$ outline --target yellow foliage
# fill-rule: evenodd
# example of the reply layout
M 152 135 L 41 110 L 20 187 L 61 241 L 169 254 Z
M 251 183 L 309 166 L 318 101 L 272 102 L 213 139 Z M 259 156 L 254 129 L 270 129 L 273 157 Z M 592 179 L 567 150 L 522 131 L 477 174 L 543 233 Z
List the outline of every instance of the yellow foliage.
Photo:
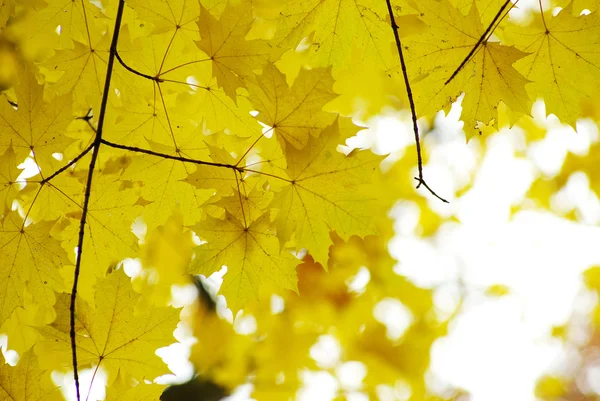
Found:
M 47 383 L 51 370 L 104 369 L 108 374 L 107 400 L 157 399 L 164 387 L 148 382 L 169 370 L 154 351 L 174 341 L 173 332 L 181 318 L 170 293 L 175 286 L 186 286 L 203 273 L 213 284 L 226 266 L 216 305 L 205 290 L 202 301 L 185 306 L 184 321 L 197 340 L 190 353 L 199 381 L 230 391 L 243 383 L 252 383 L 256 399 L 294 399 L 302 385 L 301 371 L 325 369 L 334 376 L 337 365 L 351 361 L 361 363 L 367 371 L 361 390 L 374 399 L 379 385 L 404 383 L 412 389 L 411 400 L 439 399 L 430 393 L 425 381 L 432 343 L 445 334 L 449 322 L 436 311 L 432 290 L 421 288 L 396 273 L 387 246 L 394 233 L 387 212 L 400 200 L 419 207 L 418 235 L 434 236 L 445 219 L 415 188 L 413 170 L 429 157 L 425 149 L 418 157 L 413 146 L 383 174 L 379 168 L 384 156 L 348 145 L 362 128 L 357 121 L 410 106 L 415 121 L 447 109 L 463 94 L 462 113 L 467 139 L 519 121 L 531 142 L 544 138 L 545 132 L 530 115 L 532 102 L 543 97 L 548 111 L 572 126 L 582 116 L 594 116 L 600 81 L 598 6 L 589 0 L 551 2 L 563 10 L 535 8 L 522 23 L 505 17 L 514 4 L 501 0 L 259 0 L 112 0 L 108 1 L 0 0 L 0 335 L 7 335 L 7 346 L 22 358 L 16 366 L 0 366 L 0 398 L 54 400 L 59 393 Z M 560 175 L 553 181 L 535 183 L 529 194 L 544 206 L 574 171 L 587 170 L 592 190 L 599 191 L 594 147 L 588 157 L 569 156 Z M 381 302 L 401 303 L 411 313 L 411 324 L 395 339 L 373 312 Z M 324 369 L 311 350 L 324 336 L 340 346 L 338 359 Z M 538 386 L 539 394 L 558 394 L 558 384 L 548 380 Z M 499 284 L 486 289 L 489 295 L 503 296 L 509 289 Z M 594 269 L 584 275 L 589 288 L 599 287 Z M 342 388 L 336 398 L 349 397 Z
M 29 351 L 22 355 L 18 363 L 14 368 L 4 362 L 0 367 L 0 399 L 4 400 L 21 401 L 37 400 L 42 401 L 59 401 L 63 399 L 61 395 L 58 387 L 51 382 L 49 372 L 43 370 L 38 367 L 37 359 L 33 351 Z
M 147 307 L 140 311 L 135 310 L 140 296 L 131 289 L 131 279 L 120 269 L 112 272 L 105 278 L 98 281 L 96 287 L 95 308 L 83 301 L 78 301 L 76 306 L 77 314 L 75 327 L 79 366 L 101 367 L 107 371 L 110 383 L 116 378 L 119 371 L 137 380 L 152 379 L 169 371 L 154 351 L 158 348 L 169 345 L 174 341 L 173 333 L 179 320 L 179 311 L 172 308 Z M 36 351 L 43 366 L 50 368 L 67 368 L 71 366 L 70 349 L 69 295 L 63 294 L 59 298 L 55 308 L 57 315 L 56 320 L 50 325 L 39 329 L 44 338 L 36 346 Z

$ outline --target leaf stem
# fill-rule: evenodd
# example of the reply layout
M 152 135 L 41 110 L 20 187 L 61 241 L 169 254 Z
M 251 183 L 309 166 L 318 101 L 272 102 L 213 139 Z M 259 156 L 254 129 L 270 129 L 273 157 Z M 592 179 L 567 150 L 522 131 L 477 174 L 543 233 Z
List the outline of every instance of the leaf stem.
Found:
M 119 0 L 114 29 L 110 50 L 104 87 L 100 108 L 98 124 L 94 141 L 90 147 L 93 148 L 87 179 L 81 218 L 80 223 L 77 250 L 77 254 L 70 303 L 70 333 L 73 367 L 77 401 L 81 401 L 77 361 L 76 337 L 75 328 L 75 307 L 79 277 L 81 268 L 85 228 L 91 194 L 91 189 L 93 178 L 93 174 L 98 157 L 100 147 L 102 143 L 102 135 L 112 75 L 118 40 L 125 3 L 124 0 Z
M 402 46 L 398 31 L 398 26 L 396 23 L 391 3 L 391 0 L 386 0 L 388 11 L 395 40 L 404 80 L 405 85 L 410 107 L 412 119 L 414 136 L 416 145 L 418 164 L 418 178 L 414 177 L 418 182 L 417 188 L 423 185 L 430 193 L 443 202 L 448 203 L 448 201 L 436 194 L 426 183 L 423 176 L 423 165 L 419 131 L 417 121 L 417 115 L 414 100 L 408 76 L 406 64 L 403 53 Z

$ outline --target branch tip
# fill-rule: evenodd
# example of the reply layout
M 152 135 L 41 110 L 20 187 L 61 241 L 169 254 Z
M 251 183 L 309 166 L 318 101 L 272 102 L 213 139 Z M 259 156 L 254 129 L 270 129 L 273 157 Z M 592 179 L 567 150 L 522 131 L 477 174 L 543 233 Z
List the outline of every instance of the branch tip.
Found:
M 419 182 L 418 183 L 416 187 L 417 189 L 422 185 L 435 197 L 441 201 L 448 204 L 450 202 L 440 196 L 432 189 L 431 189 L 425 181 L 422 176 L 420 177 L 414 177 L 414 179 Z

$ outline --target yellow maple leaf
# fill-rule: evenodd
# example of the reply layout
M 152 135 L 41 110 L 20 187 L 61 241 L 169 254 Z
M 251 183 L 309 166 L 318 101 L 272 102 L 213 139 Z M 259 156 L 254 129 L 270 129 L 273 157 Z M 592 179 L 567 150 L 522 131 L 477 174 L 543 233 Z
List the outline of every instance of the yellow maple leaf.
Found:
M 525 114 L 530 111 L 530 101 L 524 86 L 529 82 L 511 65 L 526 56 L 526 53 L 511 47 L 488 41 L 482 42 L 481 47 L 456 75 L 448 82 L 484 32 L 476 2 L 472 2 L 469 14 L 465 16 L 447 0 L 434 3 L 423 2 L 418 4 L 422 20 L 429 27 L 425 32 L 407 37 L 403 42 L 408 71 L 418 115 L 434 116 L 441 109 L 447 111 L 462 92 L 466 94 L 462 102 L 462 118 L 465 123 L 464 128 L 468 139 L 477 133 L 479 125 L 497 121 L 497 106 L 501 101 L 508 105 L 513 111 Z
M 297 259 L 289 253 L 280 249 L 280 245 L 269 218 L 269 213 L 264 214 L 254 221 L 239 220 L 227 212 L 224 220 L 208 216 L 193 228 L 199 237 L 208 242 L 195 249 L 196 256 L 190 268 L 190 272 L 203 274 L 207 276 L 214 272 L 219 271 L 224 264 L 228 267 L 221 290 L 228 301 L 228 307 L 236 312 L 244 306 L 250 299 L 256 298 L 262 281 L 275 283 L 279 287 L 296 290 L 296 279 L 295 268 L 298 263 Z
M 167 367 L 155 353 L 156 349 L 166 346 L 174 342 L 173 332 L 179 321 L 179 310 L 172 308 L 147 307 L 142 310 L 136 310 L 140 295 L 132 290 L 130 279 L 122 269 L 114 271 L 105 278 L 98 281 L 95 290 L 95 309 L 78 297 L 76 304 L 76 334 L 78 367 L 91 366 L 97 368 L 101 367 L 108 372 L 110 384 L 115 380 L 119 371 L 140 381 L 153 378 L 169 372 Z M 55 368 L 62 367 L 71 367 L 70 316 L 70 295 L 59 295 L 56 305 L 56 320 L 51 325 L 38 328 L 44 339 L 35 346 L 42 365 Z
M 153 34 L 167 32 L 176 40 L 177 35 L 187 35 L 196 28 L 194 23 L 199 14 L 199 2 L 188 0 L 160 0 L 150 3 L 140 0 L 130 0 L 127 4 L 134 9 L 139 17 L 153 23 Z
M 52 383 L 49 372 L 39 368 L 35 354 L 31 350 L 22 355 L 17 365 L 13 367 L 4 362 L 0 367 L 0 399 L 8 401 L 61 401 L 63 398 L 58 387 Z
M 231 195 L 223 197 L 214 202 L 214 204 L 224 209 L 232 215 L 241 220 L 246 216 L 251 221 L 258 219 L 266 210 L 273 198 L 274 192 L 265 190 L 256 183 L 248 190 L 247 185 L 240 185 L 241 192 L 236 191 Z M 247 184 L 245 182 L 240 184 Z
M 330 69 L 324 68 L 309 70 L 302 70 L 291 87 L 287 85 L 285 77 L 275 66 L 266 66 L 262 74 L 257 77 L 256 82 L 249 86 L 249 90 L 252 96 L 253 104 L 259 112 L 258 119 L 273 129 L 278 138 L 298 149 L 304 148 L 310 136 L 317 136 L 322 129 L 333 122 L 335 115 L 322 110 L 323 106 L 336 97 L 332 89 L 333 81 Z
M 62 248 L 60 242 L 51 235 L 56 221 L 43 221 L 27 225 L 15 210 L 7 216 L 0 232 L 0 259 L 4 262 L 0 263 L 0 326 L 6 321 L 17 307 L 23 307 L 25 303 L 25 290 L 29 293 L 38 305 L 48 310 L 55 304 L 55 291 L 65 291 L 63 280 L 60 274 L 60 269 L 69 263 L 66 251 Z
M 75 40 L 85 43 L 94 43 L 106 28 L 107 19 L 99 5 L 89 2 L 80 2 L 67 0 L 21 1 L 27 4 L 37 12 L 33 13 L 32 30 L 28 32 L 28 40 L 34 39 L 53 44 L 59 48 L 69 48 Z
M 17 167 L 16 154 L 11 146 L 8 146 L 0 157 L 0 201 L 2 198 L 3 209 L 0 221 L 2 221 L 12 208 L 13 201 L 19 197 L 19 183 L 16 182 L 22 170 Z
M 161 399 L 161 394 L 167 386 L 153 383 L 151 384 L 145 383 L 133 383 L 122 376 L 120 372 L 111 386 L 107 390 L 105 401 L 156 401 Z
M 312 49 L 314 66 L 327 66 L 332 65 L 335 71 L 346 68 L 351 60 L 353 53 L 358 53 L 359 60 L 370 60 L 380 68 L 386 70 L 393 66 L 397 56 L 393 51 L 392 45 L 393 37 L 389 23 L 385 1 L 365 0 L 309 0 L 300 2 L 288 1 L 275 18 L 277 30 L 273 40 L 284 48 L 295 48 L 305 37 L 314 32 Z
M 570 3 L 554 17 L 552 8 L 534 16 L 532 23 L 526 26 L 511 25 L 506 30 L 506 36 L 514 41 L 516 48 L 532 54 L 514 64 L 522 74 L 535 81 L 529 88 L 532 97 L 540 96 L 544 98 L 547 113 L 553 113 L 562 121 L 574 127 L 577 119 L 581 116 L 581 102 L 595 100 L 600 90 L 600 56 L 597 51 L 597 43 L 589 38 L 600 36 L 600 18 L 597 11 L 587 15 L 574 16 L 572 12 L 572 3 Z
M 200 17 L 197 22 L 201 37 L 197 45 L 212 60 L 213 73 L 218 83 L 224 90 L 227 95 L 236 101 L 236 89 L 245 87 L 245 80 L 253 75 L 253 71 L 259 69 L 268 62 L 272 62 L 278 58 L 280 52 L 276 51 L 266 41 L 259 39 L 245 40 L 254 20 L 252 13 L 252 6 L 250 2 L 242 2 L 238 5 L 233 5 L 228 2 L 219 19 L 215 18 L 201 5 Z
M 345 237 L 353 234 L 360 235 L 372 234 L 376 232 L 374 222 L 368 213 L 377 202 L 377 196 L 366 189 L 373 173 L 377 170 L 382 158 L 368 151 L 353 150 L 347 156 L 335 150 L 335 145 L 341 141 L 337 120 L 332 124 L 324 129 L 317 138 L 311 138 L 304 149 L 300 150 L 290 147 L 286 152 L 288 166 L 283 173 L 288 177 L 283 179 L 281 191 L 276 194 L 271 207 L 279 210 L 275 222 L 277 234 L 282 244 L 287 242 L 293 235 L 297 249 L 307 248 L 319 263 L 324 263 L 327 259 L 327 251 L 330 243 L 329 232 L 333 230 Z
M 132 185 L 134 190 L 138 195 L 138 199 L 134 201 L 135 205 L 144 206 L 140 213 L 143 217 L 150 230 L 164 223 L 170 214 L 177 210 L 182 213 L 185 225 L 191 225 L 198 221 L 203 214 L 202 206 L 211 196 L 213 191 L 197 188 L 184 181 L 193 172 L 195 167 L 191 164 L 181 162 L 176 160 L 145 156 L 137 154 L 132 157 L 132 163 L 120 178 L 128 185 Z M 163 150 L 163 154 L 179 157 L 187 152 L 187 149 L 180 149 L 179 153 L 171 146 L 160 146 L 152 143 L 151 149 Z
M 187 176 L 184 181 L 201 189 L 215 189 L 219 195 L 229 195 L 239 184 L 241 177 L 237 169 L 222 166 L 204 165 L 197 165 L 194 171 Z M 206 144 L 210 152 L 210 158 L 212 162 L 221 164 L 235 166 L 238 161 L 230 155 L 225 149 Z
M 44 85 L 38 83 L 36 77 L 30 68 L 23 68 L 18 74 L 14 87 L 18 104 L 16 108 L 7 102 L 0 102 L 0 148 L 5 148 L 12 145 L 15 152 L 15 157 L 18 162 L 23 161 L 32 151 L 34 160 L 41 170 L 44 176 L 50 175 L 61 166 L 52 155 L 56 153 L 61 153 L 74 139 L 65 135 L 66 127 L 72 119 L 71 110 L 71 99 L 68 94 L 57 98 L 51 103 L 43 102 Z
M 49 88 L 55 92 L 57 96 L 64 96 L 71 93 L 74 100 L 74 111 L 83 116 L 89 109 L 98 110 L 100 104 L 107 65 L 106 63 L 110 41 L 109 35 L 102 35 L 97 42 L 90 44 L 75 41 L 73 47 L 59 50 L 42 65 L 51 72 L 46 74 Z

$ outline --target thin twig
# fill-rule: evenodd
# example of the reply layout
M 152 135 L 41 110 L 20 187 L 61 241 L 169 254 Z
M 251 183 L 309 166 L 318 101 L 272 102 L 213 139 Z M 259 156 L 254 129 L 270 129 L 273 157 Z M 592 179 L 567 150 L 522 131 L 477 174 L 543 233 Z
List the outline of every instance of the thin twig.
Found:
M 163 82 L 163 80 L 157 77 L 154 77 L 147 74 L 142 73 L 134 69 L 125 63 L 122 59 L 117 51 L 115 49 L 115 55 L 120 64 L 127 70 L 133 73 L 134 74 L 145 78 L 151 80 L 158 82 Z
M 125 0 L 119 0 L 118 8 L 115 21 L 115 25 L 111 44 L 103 93 L 101 103 L 98 121 L 98 126 L 93 144 L 91 145 L 93 149 L 87 179 L 81 218 L 80 222 L 76 261 L 70 303 L 70 334 L 76 392 L 77 401 L 81 400 L 80 395 L 79 380 L 77 362 L 76 335 L 75 330 L 75 313 L 78 282 L 81 268 L 85 228 L 91 194 L 91 189 L 93 178 L 93 174 L 96 164 L 102 139 L 102 133 L 110 88 L 111 80 L 116 52 L 122 17 L 124 9 Z
M 92 143 L 84 150 L 77 156 L 64 166 L 49 176 L 40 181 L 41 184 L 44 184 L 48 182 L 58 175 L 60 174 L 76 163 L 88 153 L 95 145 L 95 143 Z
M 457 75 L 464 67 L 470 60 L 482 44 L 487 41 L 495 28 L 495 24 L 503 13 L 508 4 L 512 4 L 510 0 L 505 0 L 505 2 L 498 11 L 493 19 L 484 32 L 465 58 L 458 67 L 443 85 L 448 85 Z
M 242 172 L 244 168 L 233 165 L 224 163 L 220 163 L 205 161 L 194 159 L 178 156 L 170 155 L 141 148 L 131 146 L 123 145 L 115 143 L 102 139 L 101 143 L 113 148 L 151 155 L 162 158 L 191 163 L 194 164 L 228 168 Z
M 396 23 L 391 3 L 391 0 L 386 0 L 386 2 L 390 18 L 395 40 L 402 71 L 408 99 L 410 107 L 413 125 L 414 136 L 416 145 L 418 164 L 418 184 L 416 188 L 418 188 L 422 185 L 433 195 L 437 198 L 446 203 L 449 202 L 437 195 L 426 183 L 423 176 L 423 165 L 419 132 L 417 121 L 417 115 L 413 96 L 408 76 L 405 59 L 403 53 L 402 46 L 398 32 L 398 26 Z
M 171 155 L 131 146 L 123 145 L 115 143 L 102 139 L 101 143 L 107 146 L 123 150 L 145 154 L 161 158 L 201 165 L 206 165 L 216 167 L 226 168 L 234 170 L 240 173 L 244 172 L 248 172 L 266 176 L 289 182 L 292 182 L 289 179 L 272 174 L 236 165 L 212 162 Z

